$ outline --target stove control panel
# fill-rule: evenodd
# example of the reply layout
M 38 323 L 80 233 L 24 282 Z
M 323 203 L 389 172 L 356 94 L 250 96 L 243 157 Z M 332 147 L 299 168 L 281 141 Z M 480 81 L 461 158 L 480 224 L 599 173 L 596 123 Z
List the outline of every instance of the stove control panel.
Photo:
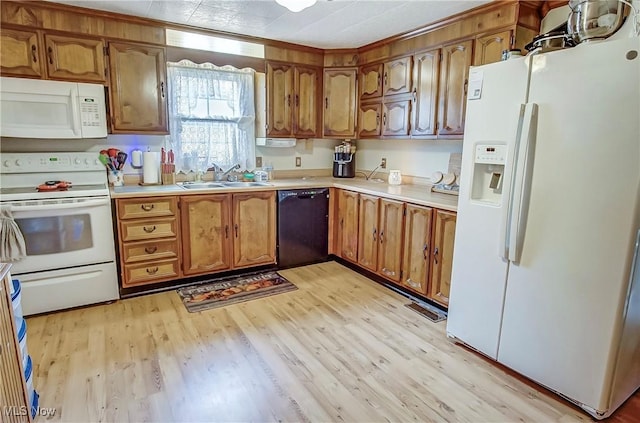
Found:
M 0 173 L 4 174 L 11 173 L 31 173 L 54 172 L 64 172 L 85 171 L 104 170 L 105 168 L 98 158 L 98 153 L 92 152 L 73 152 L 71 153 L 6 153 L 2 154 L 2 164 L 0 167 Z

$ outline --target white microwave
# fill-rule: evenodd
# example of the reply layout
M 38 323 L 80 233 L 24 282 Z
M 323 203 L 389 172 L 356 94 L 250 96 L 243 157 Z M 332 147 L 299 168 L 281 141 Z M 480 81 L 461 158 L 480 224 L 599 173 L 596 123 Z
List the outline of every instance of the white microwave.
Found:
M 4 77 L 0 77 L 0 136 L 6 137 L 67 139 L 86 138 L 105 138 L 107 134 L 105 91 L 102 85 L 94 84 Z

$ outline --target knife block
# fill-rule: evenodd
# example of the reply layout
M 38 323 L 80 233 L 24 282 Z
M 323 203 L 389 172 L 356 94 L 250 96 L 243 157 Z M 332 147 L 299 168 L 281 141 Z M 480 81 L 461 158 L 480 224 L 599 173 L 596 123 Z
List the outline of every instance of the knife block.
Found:
M 161 174 L 162 184 L 165 185 L 172 185 L 176 183 L 176 177 L 175 173 L 163 173 Z

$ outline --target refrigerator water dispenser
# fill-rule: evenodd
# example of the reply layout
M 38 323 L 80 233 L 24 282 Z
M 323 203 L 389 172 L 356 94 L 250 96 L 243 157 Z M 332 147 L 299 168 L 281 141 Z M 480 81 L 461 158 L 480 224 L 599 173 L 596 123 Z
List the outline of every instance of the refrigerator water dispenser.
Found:
M 507 147 L 506 145 L 494 144 L 477 144 L 475 153 L 473 181 L 472 188 L 471 199 L 497 206 L 501 205 L 502 193 L 502 184 Z

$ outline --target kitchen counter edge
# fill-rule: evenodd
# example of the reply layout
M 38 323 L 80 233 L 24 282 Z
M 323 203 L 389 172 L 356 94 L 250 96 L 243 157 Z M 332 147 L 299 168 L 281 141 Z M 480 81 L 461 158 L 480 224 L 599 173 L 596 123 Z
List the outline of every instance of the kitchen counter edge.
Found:
M 277 190 L 333 187 L 410 203 L 451 211 L 457 211 L 458 196 L 431 192 L 430 185 L 391 185 L 387 183 L 367 181 L 359 178 L 349 180 L 327 177 L 318 177 L 307 179 L 284 179 L 268 181 L 272 186 L 256 187 L 231 187 L 195 190 L 188 190 L 176 185 L 140 186 L 128 186 L 127 192 L 115 192 L 113 187 L 110 188 L 110 194 L 112 199 L 151 197 L 181 195 L 206 195 L 231 193 L 270 191 Z

